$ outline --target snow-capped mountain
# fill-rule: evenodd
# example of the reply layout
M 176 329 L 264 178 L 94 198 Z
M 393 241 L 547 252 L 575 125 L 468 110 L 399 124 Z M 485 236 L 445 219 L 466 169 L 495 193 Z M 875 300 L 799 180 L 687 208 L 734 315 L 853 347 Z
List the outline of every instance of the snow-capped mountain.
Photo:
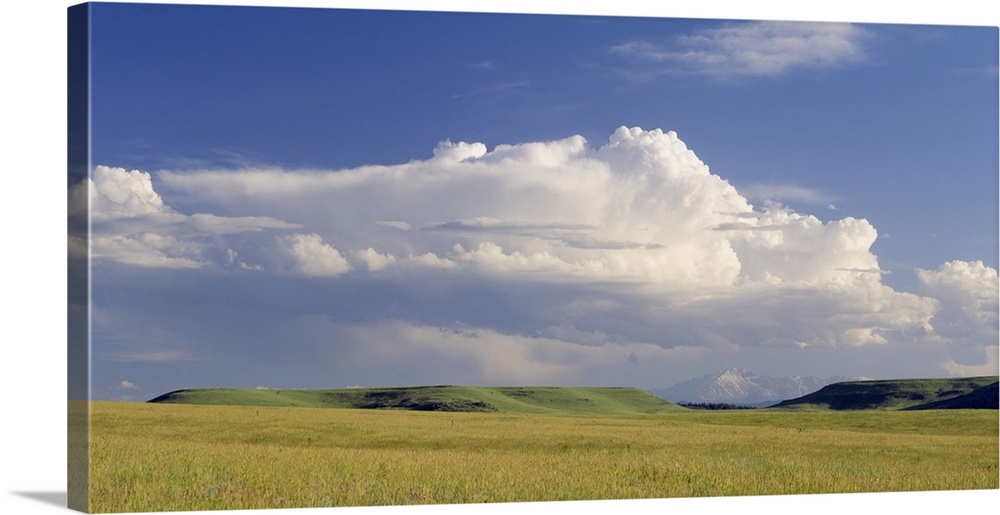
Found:
M 747 369 L 739 368 L 730 368 L 720 372 L 684 381 L 663 389 L 655 389 L 650 391 L 668 401 L 690 403 L 724 403 L 746 405 L 764 405 L 805 395 L 832 383 L 868 379 L 863 377 L 849 377 L 837 376 L 826 378 L 811 376 L 777 377 L 757 375 Z

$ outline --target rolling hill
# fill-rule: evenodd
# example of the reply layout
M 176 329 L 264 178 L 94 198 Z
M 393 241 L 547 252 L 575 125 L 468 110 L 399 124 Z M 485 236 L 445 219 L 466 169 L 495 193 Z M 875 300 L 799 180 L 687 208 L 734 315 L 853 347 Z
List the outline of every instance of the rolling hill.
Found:
M 832 384 L 810 394 L 776 404 L 773 408 L 800 410 L 858 410 L 873 409 L 896 410 L 947 409 L 998 409 L 998 376 L 984 376 L 967 378 L 853 381 Z
M 646 391 L 634 388 L 598 387 L 473 387 L 444 385 L 386 388 L 359 388 L 304 390 L 204 388 L 179 390 L 164 394 L 148 401 L 152 403 L 169 403 L 268 406 L 284 406 L 363 409 L 398 409 L 432 411 L 536 413 L 554 413 L 623 414 L 656 413 L 686 410 Z

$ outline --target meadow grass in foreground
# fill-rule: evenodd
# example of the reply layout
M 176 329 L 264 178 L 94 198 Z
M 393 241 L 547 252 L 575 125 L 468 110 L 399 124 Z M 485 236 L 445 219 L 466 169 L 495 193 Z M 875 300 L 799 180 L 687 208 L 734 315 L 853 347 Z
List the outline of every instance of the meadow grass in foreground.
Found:
M 945 410 L 914 412 L 771 412 L 767 411 L 687 412 L 627 416 L 424 412 L 385 410 L 179 405 L 92 402 L 90 511 L 96 512 L 213 510 L 230 509 L 610 499 L 998 488 L 998 419 L 996 410 Z

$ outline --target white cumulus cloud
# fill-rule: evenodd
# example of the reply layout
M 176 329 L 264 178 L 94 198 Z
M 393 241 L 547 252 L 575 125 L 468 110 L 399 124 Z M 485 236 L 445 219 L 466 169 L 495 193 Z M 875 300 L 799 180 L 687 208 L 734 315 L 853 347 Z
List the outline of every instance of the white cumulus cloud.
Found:
M 296 270 L 306 275 L 320 277 L 335 277 L 350 271 L 352 267 L 345 256 L 334 247 L 324 242 L 318 234 L 296 234 L 283 237 L 279 240 L 281 250 L 292 259 Z
M 984 369 L 996 360 L 997 272 L 979 262 L 950 262 L 936 270 L 918 271 L 925 288 L 920 292 L 897 291 L 882 282 L 884 272 L 872 248 L 880 234 L 868 220 L 847 216 L 829 222 L 771 201 L 759 205 L 710 169 L 674 132 L 620 126 L 599 146 L 580 137 L 488 147 L 485 143 L 444 142 L 430 159 L 338 170 L 227 169 L 145 172 L 105 169 L 93 192 L 95 217 L 94 258 L 174 270 L 171 274 L 200 274 L 197 310 L 224 305 L 218 319 L 191 317 L 190 295 L 177 293 L 184 281 L 160 287 L 183 300 L 155 311 L 119 313 L 118 321 L 97 326 L 118 341 L 100 355 L 111 361 L 175 361 L 229 354 L 245 345 L 255 355 L 276 356 L 274 341 L 296 340 L 296 357 L 309 356 L 310 367 L 335 367 L 351 383 L 384 373 L 411 382 L 581 382 L 605 373 L 654 385 L 664 369 L 683 371 L 687 363 L 808 355 L 825 362 L 922 360 L 949 374 Z M 149 318 L 166 327 L 183 327 L 184 334 L 154 346 L 137 346 L 137 331 Z M 187 215 L 173 206 L 175 198 L 197 205 L 202 212 Z M 253 334 L 233 334 L 232 328 L 252 327 Z M 216 266 L 212 275 L 196 270 Z M 97 276 L 106 284 L 117 277 Z
M 93 172 L 91 189 L 91 216 L 96 219 L 139 216 L 143 215 L 170 212 L 164 205 L 161 197 L 154 191 L 149 173 L 136 170 L 129 171 L 121 168 L 113 168 L 105 166 L 97 166 Z
M 89 254 L 97 261 L 106 260 L 130 265 L 153 268 L 201 268 L 212 260 L 205 253 L 218 246 L 217 238 L 224 235 L 278 229 L 291 229 L 298 226 L 267 216 L 240 216 L 228 217 L 205 213 L 182 214 L 169 207 L 154 189 L 151 173 L 101 165 L 95 168 L 91 177 L 72 187 L 69 193 L 69 215 L 76 219 L 90 219 L 91 225 Z M 75 255 L 87 252 L 84 248 L 87 243 L 81 230 L 70 236 L 70 249 Z
M 953 362 L 947 365 L 956 370 L 978 366 L 982 368 L 984 364 L 996 373 L 996 350 L 1000 336 L 998 325 L 1000 321 L 998 301 L 998 272 L 981 261 L 971 262 L 956 260 L 942 264 L 937 270 L 917 269 L 917 275 L 929 294 L 939 302 L 940 308 L 931 320 L 936 335 L 950 345 Z
M 138 389 L 138 386 L 134 383 L 128 380 L 122 380 L 118 385 L 119 390 L 127 390 Z
M 393 265 L 397 262 L 396 257 L 388 254 L 381 254 L 370 247 L 362 251 L 357 252 L 358 257 L 366 264 L 369 270 L 374 271 L 378 271 Z
M 306 275 L 336 277 L 396 270 L 384 279 L 406 284 L 437 276 L 433 289 L 444 291 L 484 291 L 483 299 L 497 299 L 492 285 L 502 285 L 508 302 L 534 303 L 536 284 L 551 288 L 553 305 L 534 311 L 537 321 L 496 320 L 480 329 L 505 334 L 544 334 L 559 327 L 559 334 L 606 334 L 611 341 L 636 341 L 664 346 L 701 345 L 729 348 L 748 346 L 825 347 L 875 345 L 926 334 L 937 305 L 929 298 L 895 291 L 882 283 L 878 258 L 870 251 L 879 234 L 867 220 L 850 217 L 826 222 L 775 203 L 755 206 L 728 181 L 718 176 L 673 132 L 621 126 L 598 148 L 578 135 L 551 141 L 499 145 L 491 150 L 484 143 L 444 142 L 428 160 L 334 171 L 257 169 L 160 172 L 159 177 L 170 191 L 216 206 L 216 216 L 228 220 L 236 214 L 294 221 L 309 232 L 278 237 L 279 250 L 292 268 Z M 585 308 L 561 290 L 610 300 Z M 428 310 L 417 297 L 413 306 L 399 308 L 421 314 Z M 613 318 L 634 319 L 634 324 L 622 325 Z M 484 300 L 487 311 L 501 307 Z

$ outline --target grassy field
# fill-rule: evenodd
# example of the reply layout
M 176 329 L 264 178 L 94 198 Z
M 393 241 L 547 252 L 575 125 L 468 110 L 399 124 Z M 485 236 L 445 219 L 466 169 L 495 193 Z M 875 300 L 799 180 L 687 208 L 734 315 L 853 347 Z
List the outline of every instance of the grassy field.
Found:
M 94 402 L 92 406 L 90 511 L 103 512 L 461 503 L 853 492 L 869 492 L 998 488 L 998 419 L 996 410 L 789 412 L 760 410 L 713 412 L 687 410 L 653 414 L 608 415 L 527 413 L 485 413 Z

